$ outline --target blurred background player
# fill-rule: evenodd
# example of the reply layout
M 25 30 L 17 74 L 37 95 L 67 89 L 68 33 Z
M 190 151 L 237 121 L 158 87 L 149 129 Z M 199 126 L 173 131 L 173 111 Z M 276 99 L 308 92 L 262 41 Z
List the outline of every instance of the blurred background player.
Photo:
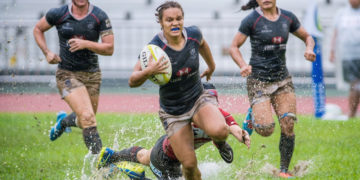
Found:
M 246 5 L 242 7 L 242 10 L 255 9 L 246 18 L 242 20 L 239 31 L 235 36 L 232 43 L 230 53 L 234 61 L 240 68 L 240 72 L 243 77 L 247 77 L 247 88 L 249 100 L 251 106 L 247 116 L 250 126 L 245 128 L 251 129 L 253 126 L 258 134 L 265 137 L 269 136 L 273 133 L 275 125 L 272 115 L 272 105 L 280 122 L 281 132 L 279 147 L 281 157 L 280 162 L 280 170 L 279 177 L 287 178 L 292 176 L 288 171 L 295 144 L 294 123 L 296 120 L 296 101 L 292 79 L 286 66 L 286 59 L 285 54 L 287 41 L 290 32 L 305 42 L 306 46 L 306 50 L 304 56 L 308 61 L 315 61 L 315 55 L 313 51 L 314 45 L 314 41 L 301 25 L 296 16 L 292 13 L 276 6 L 276 0 L 250 0 Z M 247 37 L 250 37 L 252 52 L 249 66 L 244 60 L 239 50 L 240 46 L 246 41 Z
M 214 142 L 222 152 L 230 156 L 231 152 L 225 141 L 229 133 L 229 128 L 217 106 L 216 98 L 203 89 L 201 82 L 201 78 L 205 76 L 208 81 L 215 69 L 215 64 L 209 46 L 202 36 L 200 29 L 196 26 L 184 27 L 184 12 L 180 4 L 174 1 L 167 1 L 156 8 L 156 16 L 161 26 L 161 32 L 156 35 L 149 44 L 153 44 L 159 46 L 166 52 L 170 59 L 172 68 L 172 77 L 168 83 L 160 86 L 159 92 L 160 98 L 160 105 L 159 116 L 173 149 L 175 155 L 182 165 L 184 176 L 187 179 L 201 179 L 201 174 L 198 168 L 196 156 L 194 148 L 193 133 L 191 123 L 192 121 L 200 128 L 204 130 L 206 134 L 210 136 Z M 150 59 L 148 66 L 142 70 L 140 65 L 140 61 L 137 62 L 129 79 L 129 87 L 135 87 L 141 86 L 152 74 L 166 73 L 164 70 L 169 66 L 160 60 L 156 62 Z M 207 65 L 207 68 L 201 75 L 199 67 L 199 55 L 200 53 Z
M 150 168 L 154 174 L 158 179 L 176 179 L 181 178 L 182 174 L 180 166 L 181 164 L 174 154 L 171 144 L 167 135 L 163 135 L 163 136 L 159 138 L 153 148 L 149 149 L 145 149 L 141 147 L 136 146 L 126 149 L 119 151 L 115 151 L 109 148 L 103 148 L 100 154 L 98 162 L 98 168 L 108 166 L 113 163 L 117 163 L 121 161 L 129 161 L 144 164 L 142 165 L 150 166 Z M 230 127 L 230 133 L 240 142 L 245 144 L 250 149 L 250 138 L 247 132 L 241 129 L 232 116 L 227 112 L 219 108 L 219 109 L 224 117 L 227 125 Z M 192 123 L 192 130 L 194 137 L 193 141 L 195 149 L 197 149 L 206 143 L 213 140 L 202 130 Z M 217 92 L 213 84 L 208 83 L 204 83 L 204 88 L 208 89 L 209 93 L 213 96 L 217 98 Z M 225 162 L 231 163 L 233 159 L 233 154 L 231 154 L 231 158 L 225 156 L 219 151 L 221 155 Z M 124 167 L 122 168 L 132 170 L 130 169 L 137 166 L 129 166 L 128 168 Z
M 349 116 L 350 118 L 355 117 L 360 98 L 360 0 L 349 0 L 350 6 L 343 9 L 335 16 L 335 27 L 332 40 L 330 55 L 330 61 L 333 62 L 337 59 L 341 60 L 342 67 L 343 77 L 346 82 L 350 83 L 349 106 L 350 111 Z
M 49 64 L 58 64 L 58 68 L 56 72 L 56 81 L 61 96 L 74 112 L 67 116 L 64 112 L 58 114 L 57 121 L 50 131 L 50 140 L 53 141 L 60 137 L 66 127 L 75 126 L 82 128 L 84 141 L 88 149 L 94 154 L 98 154 L 103 146 L 97 129 L 95 115 L 97 110 L 101 80 L 101 74 L 99 66 L 97 54 L 104 55 L 112 55 L 114 47 L 114 38 L 110 21 L 106 13 L 86 0 L 73 0 L 70 4 L 49 10 L 40 20 L 36 25 L 33 32 L 36 41 L 46 58 Z M 55 25 L 57 29 L 60 45 L 60 56 L 48 49 L 44 33 Z M 97 41 L 101 38 L 101 43 Z

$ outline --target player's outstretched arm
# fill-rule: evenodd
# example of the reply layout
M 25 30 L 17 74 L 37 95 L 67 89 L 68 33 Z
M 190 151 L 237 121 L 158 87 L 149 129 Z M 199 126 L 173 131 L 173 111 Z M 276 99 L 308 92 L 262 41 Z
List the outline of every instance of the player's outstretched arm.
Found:
M 249 149 L 250 147 L 251 142 L 249 134 L 244 130 L 243 130 L 237 125 L 233 125 L 231 126 L 230 127 L 230 132 L 239 142 L 244 143 Z

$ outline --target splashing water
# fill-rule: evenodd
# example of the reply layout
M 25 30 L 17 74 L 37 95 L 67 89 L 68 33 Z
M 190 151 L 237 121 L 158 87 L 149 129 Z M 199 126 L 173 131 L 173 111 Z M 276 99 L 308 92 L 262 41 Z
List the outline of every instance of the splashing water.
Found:
M 119 137 L 119 132 L 116 132 L 115 135 L 113 143 L 113 149 L 119 149 L 119 145 L 118 141 Z
M 153 138 L 149 137 L 143 137 L 145 138 L 140 138 L 133 142 L 134 145 L 139 144 L 137 143 L 143 141 L 148 140 L 149 141 Z
M 308 160 L 304 161 L 300 161 L 294 166 L 294 170 L 292 171 L 288 171 L 296 177 L 302 177 L 308 173 L 310 168 L 309 167 L 313 164 L 311 160 Z M 272 165 L 268 163 L 267 162 L 261 170 L 263 172 L 267 174 L 269 174 L 273 176 L 277 177 L 280 172 L 280 170 Z
M 269 174 L 273 176 L 277 177 L 280 172 L 280 170 L 271 164 L 267 163 L 266 163 L 261 170 L 261 172 L 266 173 L 264 174 Z
M 292 173 L 296 176 L 298 177 L 302 177 L 308 173 L 313 163 L 311 160 L 307 160 L 305 161 L 299 161 L 294 167 L 294 169 Z
M 114 164 L 113 164 L 108 167 L 103 167 L 100 169 L 95 171 L 93 175 L 92 173 L 91 179 L 95 180 L 112 179 L 121 179 L 121 177 L 117 176 L 121 173 L 119 171 Z
M 86 180 L 91 179 L 92 175 L 95 174 L 96 174 L 96 166 L 97 158 L 98 154 L 92 154 L 90 150 L 89 153 L 85 155 L 83 163 L 83 167 L 81 173 L 81 178 L 82 180 Z
M 213 177 L 215 177 L 222 172 L 227 171 L 225 170 L 229 169 L 230 165 L 225 163 L 226 162 L 202 162 L 199 164 L 199 168 L 201 172 L 202 176 L 203 179 L 207 179 Z

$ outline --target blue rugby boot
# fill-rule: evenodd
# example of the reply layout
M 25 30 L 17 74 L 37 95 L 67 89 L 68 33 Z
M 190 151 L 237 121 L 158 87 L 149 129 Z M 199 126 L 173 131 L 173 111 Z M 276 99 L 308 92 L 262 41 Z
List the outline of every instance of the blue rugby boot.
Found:
M 129 161 L 123 161 L 121 162 L 116 164 L 116 165 L 120 171 L 124 173 L 131 179 L 142 180 L 146 179 L 145 176 L 145 171 L 143 167 L 141 165 L 128 162 Z
M 55 141 L 57 138 L 61 136 L 65 129 L 61 125 L 62 120 L 67 116 L 66 112 L 62 111 L 61 111 L 57 113 L 57 119 L 55 125 L 51 128 L 50 133 L 50 139 L 51 141 Z
M 243 129 L 247 131 L 249 135 L 251 135 L 253 131 L 253 122 L 252 124 L 253 119 L 252 112 L 252 108 L 249 108 L 247 112 L 246 117 L 243 123 Z
M 107 147 L 103 147 L 101 151 L 100 152 L 98 159 L 97 165 L 97 169 L 99 169 L 103 167 L 107 166 L 111 164 L 110 159 L 111 157 L 114 153 L 115 152 L 111 149 Z
M 72 131 L 71 127 L 66 127 L 65 130 L 66 134 L 67 133 L 73 132 Z M 58 113 L 62 112 L 64 111 L 61 111 Z M 58 118 L 57 121 L 59 120 Z

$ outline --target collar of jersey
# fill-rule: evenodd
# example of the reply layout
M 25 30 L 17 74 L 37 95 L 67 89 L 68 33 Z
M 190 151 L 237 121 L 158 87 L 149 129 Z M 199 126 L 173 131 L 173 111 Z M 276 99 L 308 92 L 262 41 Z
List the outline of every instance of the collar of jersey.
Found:
M 71 10 L 72 6 L 72 3 L 69 3 L 68 6 L 68 10 L 70 14 L 74 19 L 79 20 L 79 21 L 84 19 L 91 13 L 94 8 L 95 7 L 91 4 L 89 4 L 88 13 L 82 18 L 81 19 L 75 18 L 75 15 L 74 17 Z

